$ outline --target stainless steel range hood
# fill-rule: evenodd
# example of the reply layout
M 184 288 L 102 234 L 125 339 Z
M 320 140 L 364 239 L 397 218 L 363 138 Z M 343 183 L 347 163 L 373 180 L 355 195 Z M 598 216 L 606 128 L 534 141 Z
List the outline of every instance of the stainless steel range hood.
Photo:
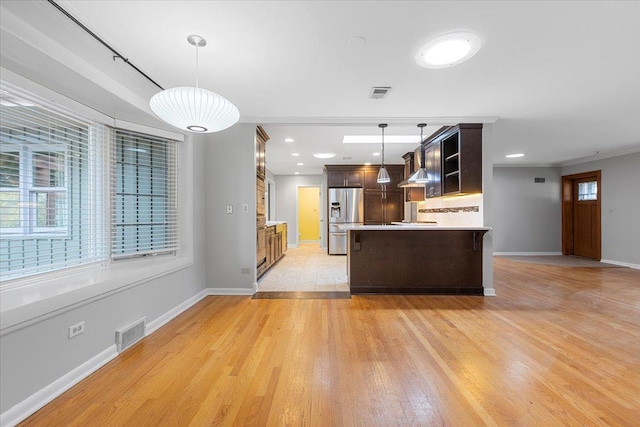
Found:
M 400 182 L 397 187 L 401 188 L 412 187 L 425 187 L 425 182 L 419 183 L 414 182 L 421 172 L 421 168 L 423 167 L 422 156 L 422 146 L 420 146 L 414 150 L 414 169 L 410 177 Z M 422 172 L 424 173 L 424 169 Z

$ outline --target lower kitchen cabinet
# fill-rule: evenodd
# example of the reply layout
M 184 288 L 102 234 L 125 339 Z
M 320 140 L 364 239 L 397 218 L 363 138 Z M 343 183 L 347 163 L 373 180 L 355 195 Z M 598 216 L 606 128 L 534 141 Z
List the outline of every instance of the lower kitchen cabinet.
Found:
M 287 246 L 287 223 L 279 223 L 275 225 L 267 225 L 264 229 L 265 251 L 265 261 L 263 265 L 258 267 L 257 276 L 259 279 L 265 273 L 279 260 L 285 255 Z

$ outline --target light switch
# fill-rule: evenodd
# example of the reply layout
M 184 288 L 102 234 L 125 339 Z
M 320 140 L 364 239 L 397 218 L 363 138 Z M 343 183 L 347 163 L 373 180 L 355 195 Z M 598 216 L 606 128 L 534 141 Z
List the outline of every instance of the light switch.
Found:
M 226 209 L 226 213 L 228 214 L 232 214 L 233 212 L 233 207 L 230 203 L 229 205 L 227 205 Z

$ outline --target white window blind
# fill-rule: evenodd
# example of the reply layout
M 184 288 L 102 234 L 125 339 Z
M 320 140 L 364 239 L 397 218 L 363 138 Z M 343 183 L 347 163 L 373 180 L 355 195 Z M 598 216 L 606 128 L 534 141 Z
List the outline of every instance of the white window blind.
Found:
M 105 192 L 108 187 L 108 128 L 3 82 L 0 86 L 0 276 L 3 282 L 9 279 L 108 259 L 108 227 Z
M 114 170 L 112 174 L 114 180 L 112 184 L 113 191 L 112 212 L 112 257 L 116 258 L 156 254 L 176 251 L 178 246 L 177 183 L 177 142 L 173 140 L 120 129 L 115 129 L 115 147 L 113 159 Z

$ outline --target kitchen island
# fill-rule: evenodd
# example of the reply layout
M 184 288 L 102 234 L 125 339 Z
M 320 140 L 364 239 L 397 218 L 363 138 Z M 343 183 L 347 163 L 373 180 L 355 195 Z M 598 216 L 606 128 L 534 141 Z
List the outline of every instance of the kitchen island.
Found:
M 344 227 L 348 232 L 347 268 L 351 293 L 424 294 L 483 295 L 482 252 L 484 235 L 491 227 L 449 227 L 433 225 L 356 225 Z

